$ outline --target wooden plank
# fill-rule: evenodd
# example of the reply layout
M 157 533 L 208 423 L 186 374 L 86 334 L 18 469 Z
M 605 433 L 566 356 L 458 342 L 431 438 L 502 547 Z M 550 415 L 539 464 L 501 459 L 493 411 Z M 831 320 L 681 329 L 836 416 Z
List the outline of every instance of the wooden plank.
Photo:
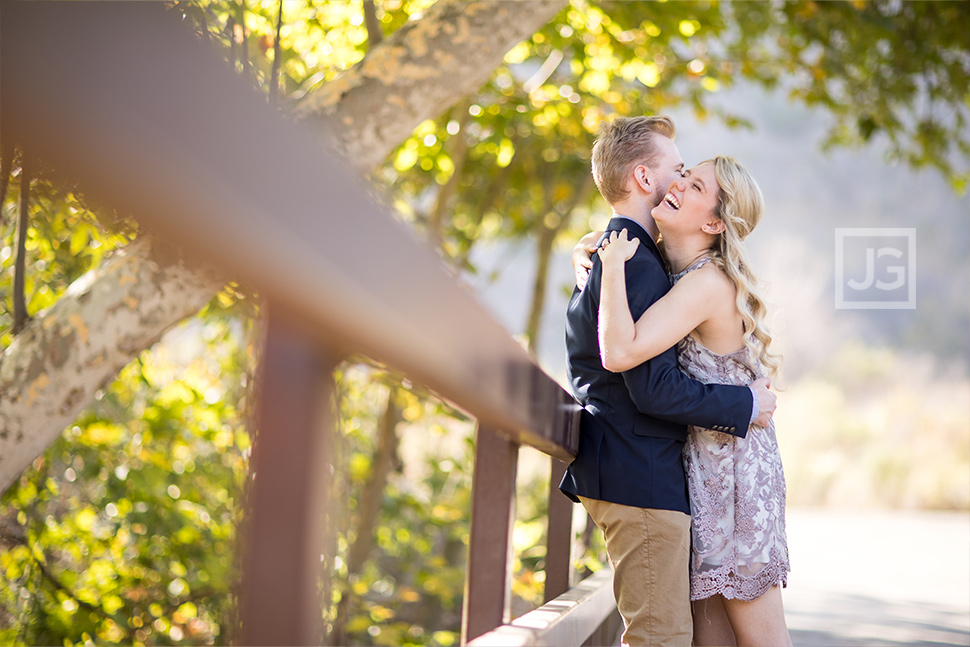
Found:
M 3 3 L 1 47 L 2 136 L 15 139 L 98 202 L 133 215 L 156 232 L 178 242 L 202 260 L 223 266 L 235 277 L 292 312 L 320 344 L 346 347 L 387 363 L 434 390 L 494 429 L 566 461 L 576 453 L 579 435 L 568 435 L 580 409 L 556 382 L 543 373 L 472 294 L 450 276 L 435 253 L 370 198 L 363 179 L 353 174 L 342 160 L 321 145 L 317 133 L 280 115 L 242 78 L 231 73 L 219 55 L 162 3 L 51 2 L 47 3 Z
M 572 519 L 574 503 L 563 494 L 558 487 L 566 470 L 567 464 L 554 458 L 550 458 L 550 483 L 548 503 L 547 538 L 547 549 L 545 563 L 544 601 L 547 602 L 566 592 L 572 585 Z
M 246 523 L 242 609 L 242 643 L 246 645 L 317 645 L 322 640 L 321 606 L 317 590 L 325 517 L 328 505 L 326 477 L 329 473 L 327 457 L 333 425 L 332 399 L 334 362 L 321 353 L 306 337 L 296 332 L 271 308 L 262 363 L 257 433 L 251 463 L 255 478 L 249 490 L 250 515 Z
M 467 647 L 494 647 L 498 645 L 505 647 L 536 646 L 565 647 L 582 645 L 616 610 L 613 595 L 612 583 L 613 575 L 610 569 L 606 568 L 590 576 L 562 595 L 534 610 L 469 642 Z
M 509 618 L 512 553 L 512 533 L 514 525 L 518 445 L 480 423 L 477 433 L 475 465 L 472 490 L 472 507 L 468 567 L 463 600 L 462 627 L 462 644 L 507 622 Z
M 622 618 L 615 607 L 612 612 L 589 637 L 583 644 L 583 647 L 597 647 L 617 645 L 621 644 L 623 624 Z

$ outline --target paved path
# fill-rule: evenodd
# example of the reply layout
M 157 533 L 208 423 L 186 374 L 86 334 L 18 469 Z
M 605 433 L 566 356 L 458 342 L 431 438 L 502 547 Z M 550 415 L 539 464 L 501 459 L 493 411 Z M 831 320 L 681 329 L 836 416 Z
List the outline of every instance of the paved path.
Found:
M 795 647 L 835 647 L 938 646 L 947 645 L 970 646 L 970 513 L 839 511 L 794 508 L 787 513 L 792 572 L 784 597 L 787 617 Z

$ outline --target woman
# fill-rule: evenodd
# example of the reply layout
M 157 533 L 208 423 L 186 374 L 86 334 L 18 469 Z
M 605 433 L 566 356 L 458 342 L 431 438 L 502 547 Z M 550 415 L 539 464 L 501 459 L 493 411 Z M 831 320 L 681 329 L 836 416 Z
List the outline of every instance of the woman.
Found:
M 627 302 L 624 262 L 633 256 L 639 241 L 614 232 L 598 252 L 603 265 L 599 318 L 600 353 L 605 369 L 625 371 L 677 344 L 680 369 L 699 381 L 745 385 L 778 367 L 778 358 L 769 351 L 771 336 L 764 324 L 765 306 L 754 290 L 756 280 L 750 270 L 742 242 L 762 217 L 763 197 L 753 178 L 735 158 L 718 156 L 691 169 L 672 183 L 664 200 L 651 211 L 661 233 L 673 288 L 634 323 Z M 694 640 L 696 645 L 791 645 L 783 610 L 780 588 L 786 584 L 789 569 L 784 517 L 785 481 L 772 422 L 767 428 L 751 427 L 745 438 L 691 427 L 684 452 L 692 513 L 691 593 L 694 615 Z

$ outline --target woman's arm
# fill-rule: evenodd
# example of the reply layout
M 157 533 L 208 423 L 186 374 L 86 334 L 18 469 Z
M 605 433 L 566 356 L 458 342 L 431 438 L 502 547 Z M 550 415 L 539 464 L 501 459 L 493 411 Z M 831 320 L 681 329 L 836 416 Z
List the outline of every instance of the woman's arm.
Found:
M 634 323 L 627 299 L 625 262 L 632 257 L 639 243 L 638 239 L 628 240 L 624 229 L 618 236 L 615 231 L 608 242 L 599 252 L 603 266 L 599 308 L 599 340 L 601 360 L 604 368 L 616 372 L 626 371 L 656 356 L 676 344 L 710 316 L 712 303 L 718 300 L 721 287 L 717 276 L 709 271 L 698 270 L 685 276 L 663 297 L 657 301 Z

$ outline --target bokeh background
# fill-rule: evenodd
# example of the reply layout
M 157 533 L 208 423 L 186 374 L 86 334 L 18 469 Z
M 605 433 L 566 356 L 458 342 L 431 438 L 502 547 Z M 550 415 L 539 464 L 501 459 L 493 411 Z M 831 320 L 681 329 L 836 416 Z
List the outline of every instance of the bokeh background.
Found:
M 744 83 L 718 98 L 756 125 L 752 130 L 732 130 L 713 120 L 700 121 L 688 111 L 670 111 L 678 126 L 677 144 L 688 166 L 717 154 L 733 154 L 751 168 L 766 197 L 766 215 L 747 243 L 772 308 L 777 347 L 784 355 L 777 421 L 789 485 L 789 501 L 796 505 L 868 506 L 966 510 L 970 504 L 970 317 L 970 200 L 952 190 L 937 172 L 916 170 L 887 160 L 886 149 L 877 143 L 864 150 L 823 151 L 820 145 L 830 121 L 825 113 L 788 102 L 783 94 Z M 912 309 L 842 309 L 836 307 L 836 231 L 840 228 L 913 228 L 916 241 L 916 307 Z M 482 250 L 482 264 L 492 268 L 476 286 L 495 313 L 512 332 L 521 332 L 528 302 L 522 279 L 534 272 L 534 254 L 527 244 Z M 540 362 L 565 383 L 564 312 L 574 280 L 567 241 L 554 262 L 540 344 Z M 603 202 L 589 210 L 589 229 L 602 229 L 610 212 Z
M 764 281 L 779 350 L 786 357 L 776 418 L 792 508 L 793 545 L 832 548 L 817 561 L 805 555 L 803 572 L 832 572 L 840 583 L 883 582 L 850 567 L 868 556 L 892 572 L 938 574 L 951 580 L 924 579 L 898 595 L 932 601 L 960 643 L 970 634 L 970 572 L 963 557 L 970 516 L 970 169 L 968 4 L 950 2 L 561 2 L 549 23 L 514 47 L 478 90 L 433 111 L 404 141 L 386 142 L 390 155 L 366 172 L 376 195 L 476 294 L 551 376 L 564 381 L 563 317 L 573 279 L 568 253 L 581 234 L 604 226 L 609 213 L 589 178 L 589 150 L 599 123 L 613 115 L 671 114 L 679 126 L 677 143 L 688 164 L 727 152 L 749 165 L 766 195 L 767 216 L 748 240 L 756 270 Z M 252 415 L 262 323 L 259 297 L 245 286 L 229 282 L 201 311 L 172 327 L 157 344 L 132 350 L 129 364 L 104 384 L 43 455 L 6 490 L 0 503 L 0 644 L 231 644 L 237 637 L 238 554 L 253 435 Z M 467 549 L 474 425 L 464 414 L 387 367 L 357 356 L 337 369 L 338 436 L 334 454 L 336 516 L 322 584 L 327 644 L 450 645 L 458 643 Z M 288 118 L 305 119 L 306 105 L 359 73 L 396 31 L 407 28 L 447 29 L 427 0 L 285 1 L 277 3 L 211 2 L 164 5 Z M 5 137 L 0 155 L 4 185 L 0 229 L 0 364 L 77 281 L 92 281 L 96 271 L 147 236 L 132 219 L 90 203 Z M 915 229 L 915 309 L 849 310 L 835 308 L 836 229 L 870 227 Z M 515 614 L 541 604 L 549 459 L 525 448 L 520 454 L 513 590 Z M 602 543 L 576 512 L 576 574 L 603 567 Z M 927 517 L 900 569 L 889 541 Z M 175 258 L 142 259 L 135 251 L 132 262 L 177 265 Z M 352 141 L 354 128 L 339 122 L 330 131 Z M 950 534 L 956 537 L 941 553 L 930 539 Z M 489 12 L 503 4 L 484 2 L 474 10 Z M 37 402 L 38 420 L 51 404 Z

